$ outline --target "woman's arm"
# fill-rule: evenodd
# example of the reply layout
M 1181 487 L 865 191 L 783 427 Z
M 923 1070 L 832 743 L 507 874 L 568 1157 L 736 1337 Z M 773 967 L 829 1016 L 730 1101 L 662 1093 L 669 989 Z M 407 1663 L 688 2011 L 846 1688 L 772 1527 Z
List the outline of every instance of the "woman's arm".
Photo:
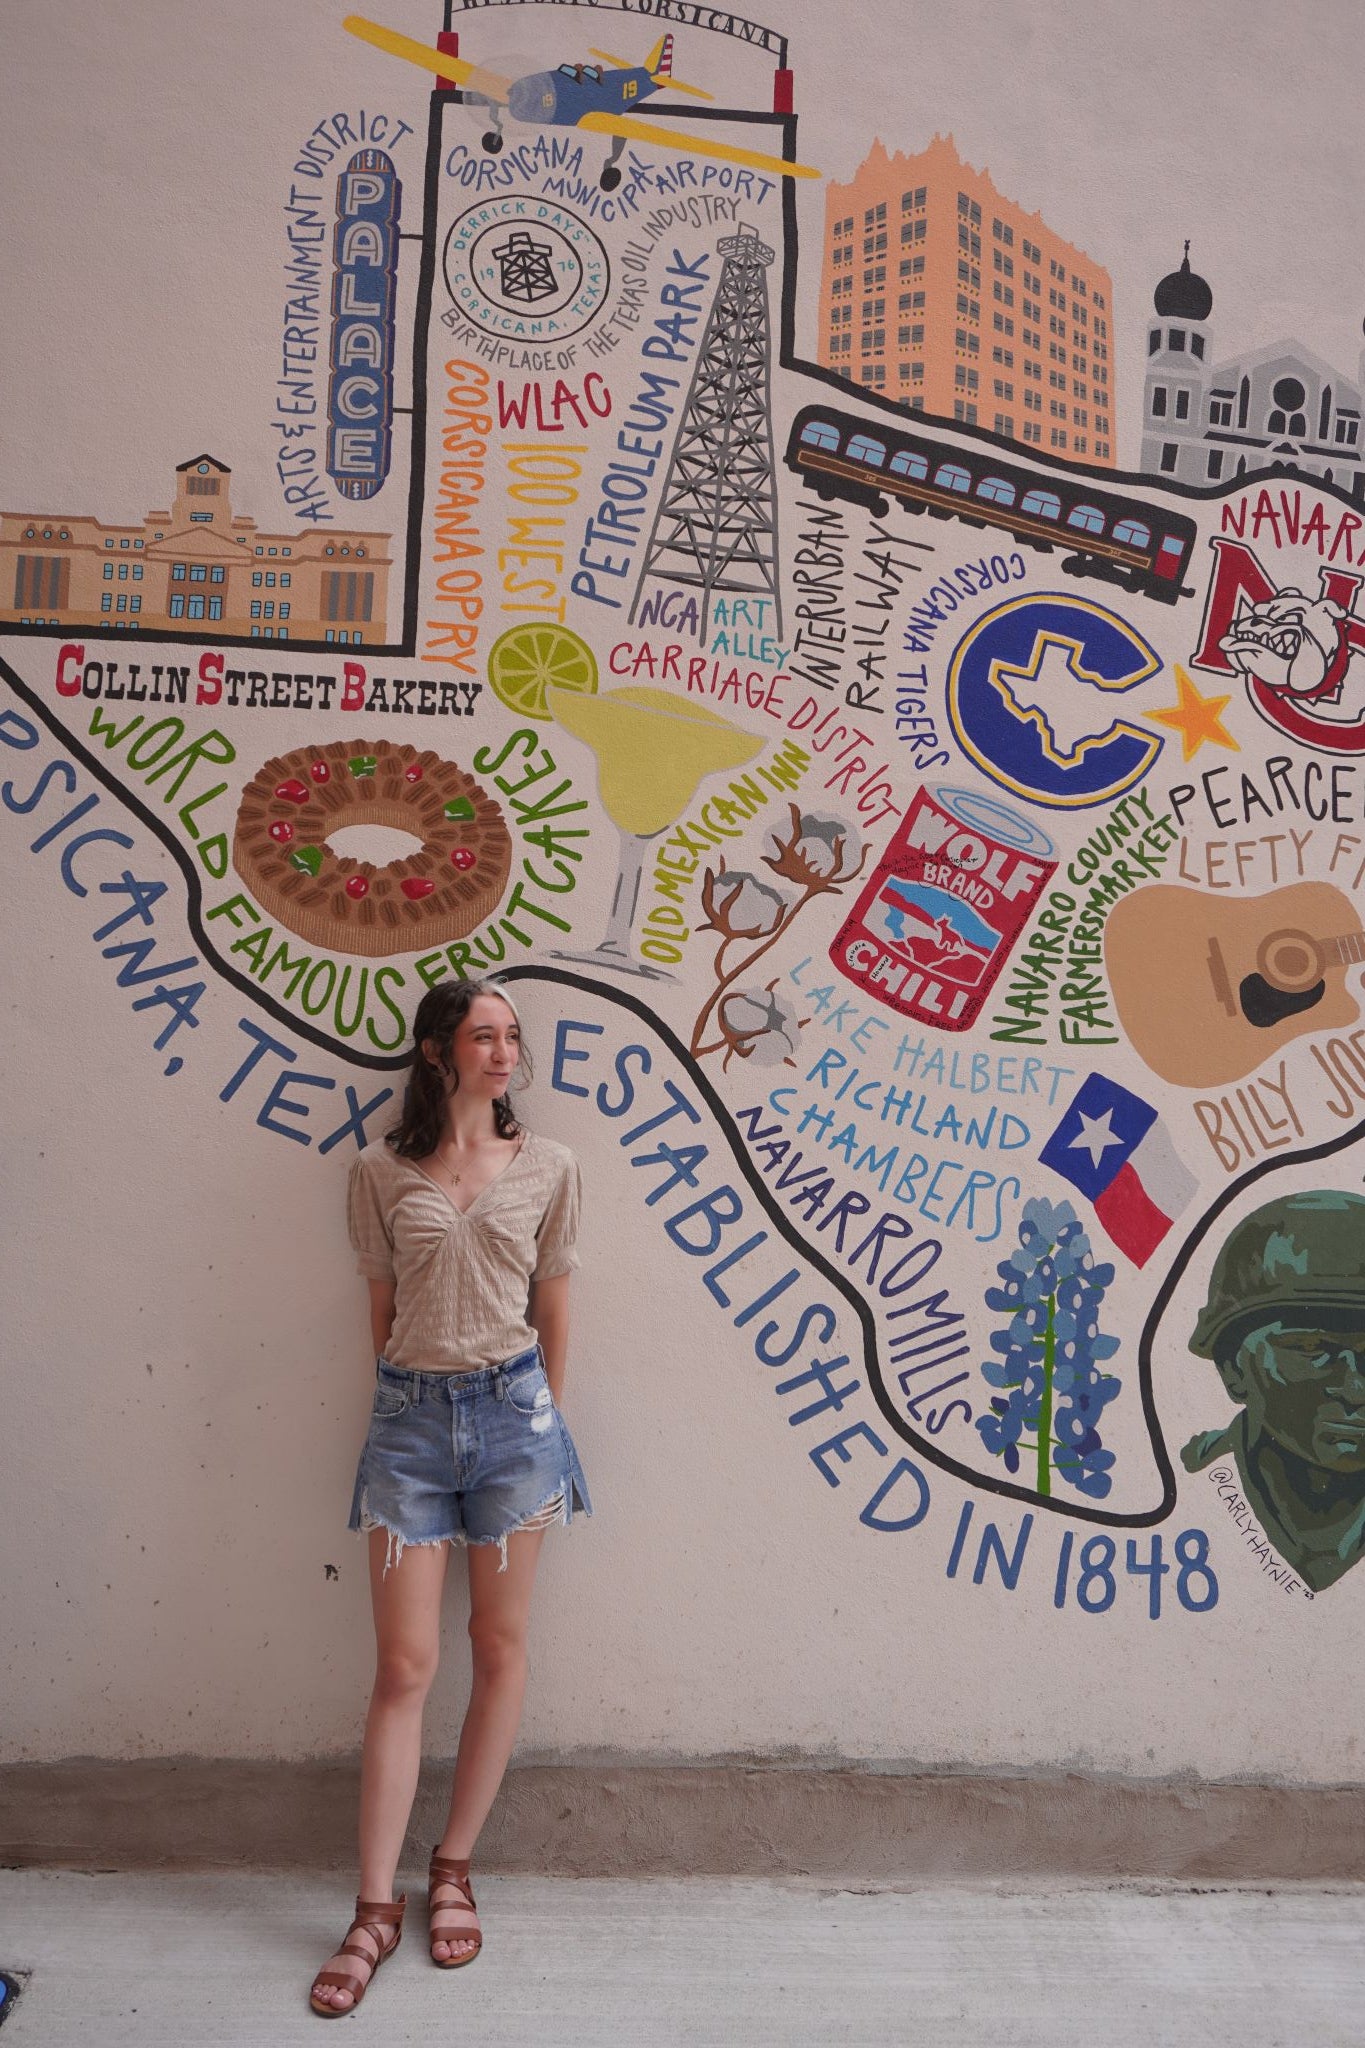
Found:
M 385 1354 L 395 1318 L 396 1282 L 371 1278 L 368 1282 L 370 1302 L 370 1315 L 373 1344 L 376 1358 Z
M 569 1324 L 569 1276 L 567 1272 L 531 1283 L 528 1320 L 535 1330 L 544 1355 L 547 1380 L 556 1405 L 560 1402 L 566 1367 Z

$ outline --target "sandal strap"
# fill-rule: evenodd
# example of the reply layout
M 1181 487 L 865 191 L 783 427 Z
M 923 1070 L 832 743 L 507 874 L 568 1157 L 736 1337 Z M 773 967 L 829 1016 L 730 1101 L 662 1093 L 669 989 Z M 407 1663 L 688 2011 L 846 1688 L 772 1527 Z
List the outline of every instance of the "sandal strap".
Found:
M 395 1901 L 368 1902 L 357 1896 L 354 1924 L 369 1921 L 376 1921 L 383 1925 L 401 1925 L 408 1897 L 404 1893 Z
M 322 1971 L 314 1980 L 312 1988 L 314 1992 L 323 1987 L 343 1989 L 351 1993 L 353 2006 L 359 2003 L 368 1987 L 369 1979 L 362 1980 L 349 1973 L 337 1971 Z
M 353 2000 L 350 2008 L 326 2008 L 334 2012 L 353 2010 L 358 2006 L 380 1966 L 399 1944 L 407 1894 L 394 1901 L 366 1901 L 357 1896 L 355 1917 L 337 1954 L 353 1956 L 367 1965 L 367 1976 L 363 1979 L 350 1971 L 324 1970 L 315 1977 L 312 1988 L 314 1995 L 320 1988 L 336 1988 L 348 1992 Z M 354 1938 L 364 1932 L 373 1946 L 373 1951 Z M 392 1939 L 385 1939 L 385 1929 L 392 1930 Z
M 467 1907 L 436 1907 L 431 1914 L 429 1934 L 432 1939 L 466 1938 L 480 1931 L 480 1924 L 476 1913 Z
M 372 1972 L 390 1951 L 393 1944 L 377 1943 L 377 1954 L 348 1938 L 336 1953 L 344 1955 L 352 1955 L 370 1965 Z
M 428 1892 L 428 1911 L 476 1911 L 476 1903 L 467 1881 L 438 1878 L 433 1880 Z M 456 1892 L 456 1898 L 449 1900 L 438 1899 L 437 1895 L 444 1887 Z
M 482 1943 L 482 1934 L 469 1875 L 470 1859 L 445 1858 L 433 1851 L 430 1861 L 428 1899 L 430 1943 L 443 1942 L 450 1947 L 459 1942 L 478 1948 Z M 437 1894 L 444 1885 L 459 1895 L 452 1901 L 438 1901 Z
M 354 1956 L 368 1964 L 371 1976 L 396 1947 L 401 1936 L 401 1925 L 406 1898 L 388 1907 L 386 1918 L 379 1918 L 380 1909 L 372 1904 L 361 1909 L 363 1903 L 358 1900 L 358 1911 L 337 1954 Z M 362 1944 L 354 1937 L 365 1932 L 374 1949 Z M 384 1928 L 396 1929 L 392 1939 L 385 1939 Z
M 433 1893 L 443 1885 L 449 1886 L 459 1892 L 468 1908 L 475 1909 L 475 1901 L 469 1874 L 469 1859 L 458 1860 L 442 1858 L 433 1853 L 429 1869 L 428 1896 L 429 1910 L 433 1909 Z

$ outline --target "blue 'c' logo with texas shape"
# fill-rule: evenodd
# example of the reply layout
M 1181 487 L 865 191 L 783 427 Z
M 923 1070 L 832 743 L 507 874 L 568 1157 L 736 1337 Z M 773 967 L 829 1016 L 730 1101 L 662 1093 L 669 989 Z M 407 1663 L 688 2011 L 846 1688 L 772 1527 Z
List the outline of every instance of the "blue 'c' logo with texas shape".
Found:
M 1055 594 L 1013 598 L 994 608 L 973 625 L 954 650 L 947 681 L 948 710 L 958 743 L 989 777 L 1015 794 L 1051 808 L 1084 807 L 1114 800 L 1146 774 L 1163 744 L 1150 730 L 1116 717 L 1101 723 L 1105 707 L 1093 692 L 1128 692 L 1158 672 L 1161 659 L 1128 623 L 1089 599 Z

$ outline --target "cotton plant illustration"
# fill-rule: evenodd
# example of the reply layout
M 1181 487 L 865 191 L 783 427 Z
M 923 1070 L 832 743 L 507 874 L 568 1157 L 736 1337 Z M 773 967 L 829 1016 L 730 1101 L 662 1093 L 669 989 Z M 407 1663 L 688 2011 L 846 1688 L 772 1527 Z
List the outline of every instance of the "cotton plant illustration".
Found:
M 991 1348 L 998 1356 L 980 1365 L 988 1384 L 1002 1390 L 975 1424 L 987 1449 L 1000 1457 L 1010 1474 L 1019 1472 L 1026 1456 L 1035 1464 L 1037 1493 L 1050 1496 L 1054 1471 L 1078 1491 L 1097 1500 L 1109 1494 L 1114 1454 L 1103 1446 L 1098 1425 L 1104 1409 L 1120 1391 L 1120 1380 L 1097 1369 L 1119 1349 L 1119 1338 L 1101 1333 L 1098 1314 L 1115 1272 L 1113 1265 L 1095 1263 L 1090 1242 L 1069 1203 L 1037 1199 L 1026 1203 L 1019 1228 L 1020 1247 L 996 1268 L 1003 1285 L 986 1290 L 986 1307 L 1010 1314 L 1007 1326 L 991 1335 Z
M 744 869 L 707 869 L 700 894 L 706 919 L 701 927 L 721 935 L 713 963 L 716 982 L 693 1027 L 690 1050 L 697 1058 L 721 1051 L 723 1070 L 735 1057 L 762 1065 L 793 1064 L 802 1025 L 790 1003 L 776 992 L 776 977 L 763 985 L 743 981 L 762 957 L 784 936 L 804 908 L 818 896 L 837 892 L 861 874 L 869 856 L 855 831 L 840 818 L 804 812 L 792 802 L 788 829 L 771 831 L 761 862 L 786 888 Z M 706 1043 L 708 1030 L 717 1034 Z
M 717 1008 L 717 1020 L 727 1046 L 726 1063 L 730 1057 L 752 1058 L 757 1066 L 789 1063 L 798 1046 L 801 1024 L 791 1003 L 775 993 L 776 978 L 761 989 L 734 990 L 722 998 Z

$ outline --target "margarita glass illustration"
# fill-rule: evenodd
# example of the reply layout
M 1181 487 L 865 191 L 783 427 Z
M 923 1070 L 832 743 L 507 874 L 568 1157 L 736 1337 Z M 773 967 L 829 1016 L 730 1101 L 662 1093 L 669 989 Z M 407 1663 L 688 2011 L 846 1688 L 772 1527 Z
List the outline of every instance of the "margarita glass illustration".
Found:
M 587 952 L 554 951 L 553 956 L 656 979 L 675 979 L 669 972 L 634 959 L 630 942 L 648 843 L 680 818 L 706 776 L 749 763 L 764 743 L 702 706 L 651 685 L 631 685 L 599 694 L 597 662 L 589 644 L 568 628 L 547 623 L 510 627 L 490 649 L 488 681 L 497 699 L 517 716 L 554 720 L 597 755 L 600 802 L 621 835 L 620 853 L 607 929 L 599 945 Z
M 600 694 L 550 685 L 546 690 L 547 707 L 555 721 L 596 753 L 601 804 L 620 834 L 620 853 L 607 929 L 597 946 L 584 953 L 557 951 L 555 956 L 656 979 L 675 979 L 672 974 L 634 959 L 630 939 L 649 842 L 681 817 L 707 776 L 747 764 L 762 750 L 763 740 L 736 727 L 707 708 L 650 685 L 630 685 Z

